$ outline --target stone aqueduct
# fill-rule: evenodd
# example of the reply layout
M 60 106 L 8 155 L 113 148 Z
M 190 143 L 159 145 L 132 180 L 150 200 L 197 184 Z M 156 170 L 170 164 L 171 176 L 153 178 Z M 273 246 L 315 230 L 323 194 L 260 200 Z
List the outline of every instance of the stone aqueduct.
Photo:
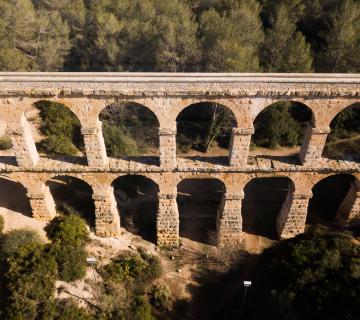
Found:
M 360 218 L 360 164 L 352 161 L 337 161 L 323 158 L 322 153 L 332 119 L 341 111 L 360 100 L 360 75 L 292 74 L 185 74 L 149 73 L 145 74 L 129 73 L 0 73 L 0 118 L 7 124 L 7 132 L 11 137 L 16 161 L 0 164 L 1 175 L 20 183 L 26 188 L 34 218 L 49 220 L 55 216 L 54 201 L 45 182 L 55 176 L 72 176 L 83 180 L 92 188 L 96 219 L 96 234 L 103 236 L 117 236 L 120 230 L 120 220 L 111 183 L 120 176 L 134 174 L 148 177 L 158 184 L 157 245 L 177 245 L 179 240 L 179 217 L 176 199 L 178 183 L 186 178 L 215 178 L 221 180 L 226 188 L 217 219 L 217 231 L 219 244 L 236 243 L 241 240 L 242 226 L 241 210 L 244 186 L 251 180 L 258 177 L 287 177 L 291 179 L 292 186 L 277 218 L 277 230 L 280 237 L 291 237 L 304 231 L 308 204 L 313 186 L 326 177 L 340 173 L 352 174 L 355 178 L 355 182 L 341 204 L 338 215 L 344 224 Z M 199 102 L 216 102 L 230 109 L 237 119 L 237 126 L 232 131 L 228 164 L 217 164 L 176 158 L 176 117 L 185 107 Z M 151 165 L 132 160 L 111 159 L 107 157 L 99 117 L 100 110 L 117 101 L 131 101 L 145 106 L 155 114 L 159 123 L 159 165 Z M 312 120 L 308 127 L 300 153 L 300 163 L 292 164 L 287 161 L 259 159 L 250 165 L 247 160 L 251 137 L 254 131 L 253 121 L 263 109 L 277 101 L 294 101 L 303 103 L 312 110 Z M 63 103 L 80 119 L 86 152 L 86 163 L 71 163 L 59 160 L 39 157 L 25 113 L 26 109 L 38 100 L 49 100 Z

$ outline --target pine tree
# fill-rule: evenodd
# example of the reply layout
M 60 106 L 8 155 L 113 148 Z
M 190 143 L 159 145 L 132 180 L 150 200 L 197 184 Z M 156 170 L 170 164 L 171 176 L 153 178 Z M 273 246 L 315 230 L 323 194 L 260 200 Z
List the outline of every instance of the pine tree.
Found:
M 330 27 L 325 37 L 326 44 L 323 48 L 318 60 L 317 59 L 318 70 L 325 72 L 360 72 L 360 33 L 359 29 L 360 23 L 360 3 L 349 0 L 345 0 L 334 13 L 331 14 L 329 23 Z
M 203 58 L 203 69 L 212 72 L 218 71 L 227 72 L 252 72 L 260 70 L 258 57 L 259 47 L 263 40 L 263 33 L 261 21 L 259 16 L 260 10 L 259 4 L 255 1 L 246 1 L 240 0 L 238 1 L 233 1 L 233 6 L 231 10 L 226 10 L 226 7 L 222 7 L 223 10 L 216 10 L 212 8 L 204 11 L 199 18 L 199 32 L 202 40 Z
M 300 13 L 294 9 L 296 1 L 292 6 L 282 3 L 276 7 L 274 14 L 269 20 L 270 27 L 266 32 L 265 39 L 261 54 L 261 61 L 265 72 L 313 72 L 312 65 L 313 60 L 311 54 L 310 46 L 306 41 L 305 37 L 300 32 L 296 30 L 296 23 Z
M 32 70 L 47 71 L 53 71 L 61 69 L 70 47 L 69 37 L 69 29 L 66 23 L 63 22 L 58 12 L 44 8 L 35 8 L 30 0 L 5 0 L 0 2 L 0 70 L 13 71 L 28 71 Z
M 96 29 L 96 35 L 95 44 L 100 58 L 100 62 L 105 64 L 105 69 L 111 70 L 146 71 L 186 71 L 191 64 L 196 64 L 198 53 L 198 47 L 196 37 L 196 25 L 189 8 L 179 0 L 162 1 L 158 0 L 127 0 L 119 2 L 115 0 L 105 0 L 94 5 L 92 9 L 95 13 Z

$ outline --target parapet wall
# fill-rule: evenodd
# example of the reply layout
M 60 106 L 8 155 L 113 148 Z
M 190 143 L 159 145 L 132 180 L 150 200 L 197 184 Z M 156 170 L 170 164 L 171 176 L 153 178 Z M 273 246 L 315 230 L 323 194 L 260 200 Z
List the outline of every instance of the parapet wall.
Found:
M 219 242 L 237 242 L 241 237 L 241 206 L 244 185 L 254 177 L 269 176 L 287 176 L 293 181 L 294 185 L 287 198 L 278 219 L 278 232 L 281 237 L 293 236 L 304 230 L 307 207 L 313 185 L 324 177 L 340 173 L 352 174 L 359 180 L 360 164 L 355 162 L 324 159 L 322 154 L 332 119 L 345 108 L 360 101 L 360 75 L 344 74 L 198 74 L 147 73 L 0 73 L 0 118 L 7 126 L 7 131 L 12 140 L 15 159 L 0 163 L 2 174 L 23 184 L 27 189 L 34 216 L 43 219 L 51 219 L 55 213 L 53 201 L 45 183 L 51 176 L 70 175 L 81 178 L 92 187 L 96 213 L 96 228 L 98 235 L 118 235 L 121 225 L 111 187 L 112 182 L 116 177 L 126 174 L 141 174 L 149 177 L 159 184 L 159 211 L 157 223 L 159 245 L 175 245 L 178 240 L 179 221 L 176 202 L 176 184 L 186 177 L 216 177 L 224 182 L 226 190 L 218 219 Z M 159 147 L 160 155 L 158 164 L 145 164 L 140 161 L 112 159 L 107 156 L 99 116 L 100 112 L 111 103 L 132 101 L 143 105 L 154 113 L 159 123 Z M 176 155 L 176 118 L 185 107 L 198 102 L 215 102 L 229 108 L 236 118 L 237 127 L 233 127 L 228 160 L 220 162 L 179 159 Z M 294 101 L 303 103 L 313 112 L 300 153 L 301 164 L 285 160 L 256 159 L 255 163 L 249 164 L 248 158 L 251 136 L 254 132 L 253 123 L 257 115 L 268 106 L 279 101 Z M 26 109 L 38 100 L 49 100 L 64 103 L 80 120 L 87 158 L 77 163 L 39 157 L 25 114 Z M 359 191 L 354 189 L 343 207 L 342 220 L 360 215 L 358 203 Z M 352 206 L 349 199 L 357 205 Z

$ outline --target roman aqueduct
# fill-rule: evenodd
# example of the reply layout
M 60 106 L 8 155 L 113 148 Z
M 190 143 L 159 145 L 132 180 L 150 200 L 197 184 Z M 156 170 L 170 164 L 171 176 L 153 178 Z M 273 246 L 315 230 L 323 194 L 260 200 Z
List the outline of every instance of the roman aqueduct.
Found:
M 72 176 L 85 181 L 92 189 L 92 197 L 95 207 L 95 226 L 97 234 L 103 236 L 115 236 L 119 234 L 121 224 L 112 186 L 113 181 L 121 176 L 137 174 L 151 179 L 159 186 L 156 228 L 158 245 L 177 245 L 179 240 L 179 214 L 176 200 L 178 184 L 185 179 L 219 179 L 225 188 L 217 218 L 217 235 L 219 244 L 236 243 L 241 240 L 242 228 L 242 217 L 241 210 L 245 187 L 252 179 L 266 177 L 288 177 L 291 181 L 291 186 L 277 218 L 277 230 L 279 237 L 288 238 L 304 231 L 309 200 L 312 196 L 312 188 L 320 181 L 327 177 L 339 174 L 353 175 L 354 179 L 338 210 L 337 217 L 342 224 L 350 224 L 360 219 L 360 163 L 353 161 L 325 159 L 322 154 L 332 119 L 344 109 L 360 101 L 360 75 L 292 74 L 241 74 L 93 73 L 0 73 L 0 118 L 6 123 L 7 133 L 12 139 L 14 159 L 0 162 L 1 175 L 23 185 L 26 189 L 34 218 L 48 220 L 55 216 L 55 203 L 45 182 L 55 176 Z M 107 157 L 99 114 L 108 105 L 117 101 L 129 101 L 138 103 L 151 110 L 158 119 L 159 151 L 159 164 L 147 164 L 135 159 L 115 159 Z M 232 129 L 228 162 L 200 161 L 176 157 L 176 119 L 179 113 L 187 107 L 204 101 L 218 103 L 230 109 L 236 118 L 237 126 Z M 312 115 L 299 156 L 299 162 L 288 161 L 284 158 L 274 159 L 260 158 L 249 164 L 248 157 L 251 137 L 254 132 L 253 122 L 257 115 L 268 106 L 278 101 L 297 101 L 311 109 Z M 79 118 L 85 145 L 86 161 L 77 163 L 48 158 L 39 157 L 25 112 L 28 107 L 40 100 L 48 100 L 63 103 Z

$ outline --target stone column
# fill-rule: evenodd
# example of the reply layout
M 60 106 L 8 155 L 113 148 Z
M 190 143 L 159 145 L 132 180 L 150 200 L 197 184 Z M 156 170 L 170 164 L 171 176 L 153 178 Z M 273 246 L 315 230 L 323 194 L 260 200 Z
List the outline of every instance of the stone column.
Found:
M 237 167 L 246 166 L 248 158 L 249 151 L 251 139 L 251 136 L 254 132 L 254 128 L 233 128 L 232 131 L 230 143 L 229 162 L 231 166 Z
M 299 234 L 304 232 L 309 200 L 312 196 L 312 194 L 304 193 L 294 193 L 293 189 L 290 189 L 287 195 L 286 199 L 283 204 L 280 212 L 277 218 L 276 226 L 278 235 L 280 239 L 293 237 Z
M 157 227 L 157 245 L 160 247 L 177 247 L 179 243 L 179 215 L 177 203 L 176 198 L 176 193 L 168 193 L 170 194 L 162 193 L 158 193 L 158 204 Z
M 243 198 L 244 198 L 244 193 L 240 193 L 232 194 L 226 193 L 223 197 L 221 205 L 220 205 L 217 223 L 218 241 L 219 246 L 232 244 L 236 245 L 241 241 L 242 223 L 241 207 Z
M 28 168 L 36 165 L 39 159 L 39 157 L 31 131 L 30 125 L 23 114 L 20 123 L 9 123 L 7 127 L 7 134 L 11 137 L 12 147 L 14 151 L 19 168 L 20 167 Z
M 117 209 L 117 205 L 116 200 L 114 194 L 113 187 L 109 186 L 110 187 L 105 187 L 100 190 L 98 188 L 94 189 L 93 197 L 95 208 L 95 227 L 96 235 L 103 237 L 118 236 L 120 233 L 120 217 L 119 213 Z
M 360 183 L 355 180 L 350 187 L 340 206 L 336 215 L 336 219 L 340 225 L 344 227 L 348 227 L 356 224 L 360 224 Z
M 55 203 L 47 185 L 43 185 L 41 189 L 39 190 L 31 188 L 27 188 L 28 190 L 27 196 L 29 199 L 32 210 L 32 214 L 33 218 L 40 220 L 51 221 L 56 215 L 56 208 Z
M 160 162 L 160 166 L 165 169 L 170 170 L 171 170 L 175 169 L 176 165 L 176 130 L 163 128 L 164 129 L 159 129 L 159 140 Z
M 84 138 L 84 141 L 88 166 L 93 167 L 104 167 L 108 162 L 105 145 L 103 136 L 102 131 L 102 123 L 98 122 L 95 126 L 87 126 L 81 128 L 81 132 Z
M 326 142 L 327 136 L 331 131 L 330 127 L 312 127 L 309 123 L 304 136 L 304 141 L 302 145 L 299 157 L 302 164 L 307 164 L 311 165 L 318 162 L 322 157 L 323 150 Z

